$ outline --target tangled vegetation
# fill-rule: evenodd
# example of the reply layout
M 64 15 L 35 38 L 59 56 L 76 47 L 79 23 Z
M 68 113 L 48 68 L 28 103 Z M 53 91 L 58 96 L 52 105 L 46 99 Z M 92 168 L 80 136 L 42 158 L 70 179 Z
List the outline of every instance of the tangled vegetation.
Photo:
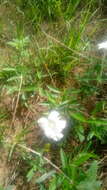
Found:
M 0 190 L 80 190 L 107 190 L 107 168 L 106 164 L 107 160 L 107 90 L 107 69 L 106 61 L 107 55 L 106 51 L 98 50 L 98 44 L 107 38 L 106 30 L 107 18 L 106 20 L 107 12 L 106 14 L 107 5 L 106 0 L 27 0 L 0 0 L 0 91 L 0 149 Z M 37 123 L 38 117 L 50 110 L 58 110 L 73 121 L 73 125 L 66 139 L 61 144 L 55 144 L 44 138 L 44 135 Z

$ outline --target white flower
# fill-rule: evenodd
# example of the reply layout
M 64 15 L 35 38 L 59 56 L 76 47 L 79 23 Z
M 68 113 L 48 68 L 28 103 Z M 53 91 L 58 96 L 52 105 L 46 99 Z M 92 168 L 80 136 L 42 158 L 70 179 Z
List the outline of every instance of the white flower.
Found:
M 107 41 L 105 41 L 103 42 L 98 44 L 98 49 L 107 49 Z
M 42 117 L 37 121 L 39 125 L 44 132 L 44 133 L 46 136 L 47 137 L 55 141 L 60 141 L 64 136 L 63 131 L 65 127 L 66 129 L 67 123 L 67 122 L 64 118 L 63 120 L 59 112 L 54 110 L 50 112 L 47 117 Z

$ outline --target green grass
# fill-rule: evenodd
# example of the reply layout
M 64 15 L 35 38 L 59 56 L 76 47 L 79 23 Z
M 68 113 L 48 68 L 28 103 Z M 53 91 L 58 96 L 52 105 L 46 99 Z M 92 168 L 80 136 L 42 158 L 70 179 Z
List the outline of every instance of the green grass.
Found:
M 7 186 L 1 184 L 0 188 L 4 190 L 9 189 L 14 189 L 14 185 L 22 190 L 25 186 L 31 189 L 36 186 L 41 190 L 55 190 L 59 189 L 64 190 L 103 190 L 101 175 L 103 175 L 102 161 L 104 157 L 103 149 L 100 156 L 99 151 L 102 144 L 107 145 L 107 127 L 106 78 L 106 57 L 98 51 L 96 45 L 98 42 L 98 34 L 100 35 L 101 28 L 104 25 L 102 21 L 104 2 L 95 0 L 66 0 L 68 1 L 60 0 L 18 0 L 12 1 L 0 1 L 0 9 L 8 12 L 12 25 L 8 25 L 4 32 L 3 26 L 7 20 L 2 12 L 0 27 L 0 47 L 4 49 L 8 54 L 6 61 L 4 56 L 0 54 L 1 65 L 0 72 L 0 87 L 1 91 L 0 116 L 0 145 L 4 152 L 5 158 L 11 166 L 14 159 L 16 166 L 10 175 L 15 174 L 15 178 L 10 177 Z M 50 145 L 41 143 L 42 131 L 39 138 L 40 131 L 37 126 L 37 119 L 47 110 L 56 109 L 64 112 L 74 123 L 69 136 L 65 142 L 55 148 L 53 144 Z M 23 177 L 23 182 L 21 186 L 16 181 Z M 14 25 L 14 32 L 12 27 Z

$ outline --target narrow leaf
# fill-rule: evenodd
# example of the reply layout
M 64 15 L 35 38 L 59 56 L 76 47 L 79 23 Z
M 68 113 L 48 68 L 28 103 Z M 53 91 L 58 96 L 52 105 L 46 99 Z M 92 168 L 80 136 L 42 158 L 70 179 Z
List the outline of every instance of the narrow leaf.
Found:
M 49 172 L 44 174 L 35 181 L 35 183 L 41 183 L 45 181 L 47 179 L 54 175 L 56 172 L 57 171 L 53 170 Z
M 65 168 L 67 167 L 67 158 L 62 148 L 60 151 L 60 155 L 61 159 L 62 167 Z
M 91 153 L 79 153 L 81 154 L 77 155 L 73 162 L 74 165 L 79 166 L 84 163 L 89 159 L 92 158 L 96 158 L 96 155 Z
M 87 122 L 87 121 L 83 114 L 81 113 L 71 113 L 71 115 L 73 118 L 82 122 Z

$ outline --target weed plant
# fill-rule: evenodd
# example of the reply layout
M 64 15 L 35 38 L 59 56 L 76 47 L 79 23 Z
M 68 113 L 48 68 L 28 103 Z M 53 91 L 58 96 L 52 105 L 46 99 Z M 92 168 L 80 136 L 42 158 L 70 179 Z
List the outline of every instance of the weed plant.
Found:
M 66 0 L 68 1 L 60 0 L 18 0 L 12 1 L 1 1 L 1 6 L 10 6 L 14 5 L 20 20 L 15 22 L 16 28 L 15 35 L 10 39 L 5 42 L 5 46 L 9 48 L 12 52 L 5 64 L 1 63 L 0 78 L 1 99 L 0 124 L 0 141 L 2 146 L 9 152 L 8 161 L 11 162 L 16 152 L 19 160 L 24 166 L 23 177 L 27 185 L 30 184 L 30 188 L 37 187 L 41 190 L 55 190 L 59 189 L 66 190 L 99 190 L 103 187 L 100 176 L 101 172 L 101 164 L 102 155 L 97 154 L 98 150 L 98 145 L 107 144 L 107 119 L 106 115 L 107 109 L 106 98 L 106 56 L 98 51 L 97 47 L 93 48 L 92 41 L 96 41 L 95 36 L 98 24 L 93 27 L 93 23 L 97 20 L 98 16 L 103 5 L 103 1 L 91 0 Z M 46 106 L 49 110 L 54 109 L 62 111 L 74 121 L 74 125 L 67 140 L 62 145 L 55 148 L 53 145 L 47 151 L 45 146 L 40 146 L 36 142 L 41 140 L 35 138 L 35 143 L 29 149 L 26 138 L 29 133 L 32 126 L 36 125 L 35 118 L 26 124 L 26 119 L 30 113 L 35 112 L 32 101 L 38 97 L 43 99 L 42 103 L 39 101 L 39 106 Z M 3 100 L 3 95 L 7 95 L 11 98 L 11 102 L 15 102 L 14 109 L 6 110 Z M 1 186 L 1 189 L 6 190 L 7 188 L 14 189 L 15 179 L 9 182 L 6 188 Z M 23 109 L 29 112 L 25 119 L 21 114 Z M 15 122 L 17 119 L 21 120 L 20 130 Z M 52 156 L 53 152 L 55 153 L 53 160 L 47 158 L 48 154 Z M 23 16 L 23 22 L 22 29 L 18 24 Z M 20 174 L 21 167 L 17 165 L 16 173 Z M 91 34 L 86 30 L 91 24 Z M 10 125 L 5 124 L 8 120 L 12 121 Z M 12 134 L 8 136 L 11 131 Z

